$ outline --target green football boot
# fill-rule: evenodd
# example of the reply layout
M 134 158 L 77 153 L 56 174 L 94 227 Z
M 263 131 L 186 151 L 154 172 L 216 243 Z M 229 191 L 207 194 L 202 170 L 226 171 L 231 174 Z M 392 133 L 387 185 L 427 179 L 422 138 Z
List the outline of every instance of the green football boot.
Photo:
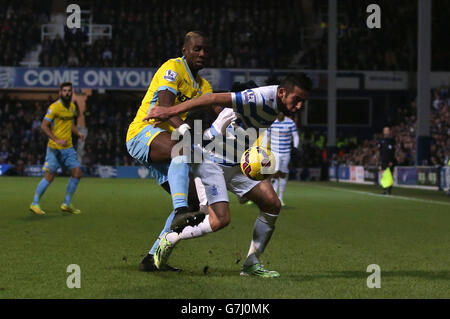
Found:
M 73 208 L 75 207 L 71 204 L 67 205 L 69 204 L 62 203 L 64 204 L 61 204 L 60 209 L 65 212 L 68 212 L 72 214 L 81 214 L 81 211 L 79 209 Z
M 41 209 L 39 204 L 34 204 L 32 203 L 29 208 L 31 212 L 35 213 L 33 214 L 41 215 L 45 215 L 46 213 Z
M 249 266 L 243 266 L 243 267 L 240 274 L 242 276 L 253 276 L 265 278 L 276 278 L 281 277 L 279 273 L 275 271 L 270 271 L 265 269 L 263 265 L 259 263 Z
M 171 243 L 166 237 L 168 233 L 165 233 L 162 237 L 153 257 L 154 261 L 154 263 L 157 269 L 163 269 L 167 263 L 169 257 L 175 247 L 175 244 Z

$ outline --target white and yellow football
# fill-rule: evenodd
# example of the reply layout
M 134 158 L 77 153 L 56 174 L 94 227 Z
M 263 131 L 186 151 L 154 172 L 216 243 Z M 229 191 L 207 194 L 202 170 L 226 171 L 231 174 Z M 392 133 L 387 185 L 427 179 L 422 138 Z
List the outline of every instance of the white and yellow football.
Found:
M 276 161 L 275 157 L 269 149 L 259 146 L 253 146 L 246 150 L 243 154 L 241 158 L 240 165 L 243 174 L 253 180 L 261 181 L 275 173 Z

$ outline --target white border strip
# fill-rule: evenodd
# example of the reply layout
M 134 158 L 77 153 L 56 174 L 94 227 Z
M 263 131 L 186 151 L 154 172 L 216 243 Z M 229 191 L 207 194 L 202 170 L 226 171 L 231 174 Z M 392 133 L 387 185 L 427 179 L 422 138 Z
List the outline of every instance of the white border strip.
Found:
M 378 197 L 386 198 L 399 199 L 413 201 L 426 203 L 433 204 L 438 204 L 443 205 L 450 206 L 450 201 L 449 203 L 438 201 L 427 200 L 401 196 L 393 195 L 388 195 L 378 194 L 370 192 L 351 190 L 344 188 L 327 186 L 313 185 L 320 188 L 334 189 L 335 190 L 361 194 L 373 196 Z

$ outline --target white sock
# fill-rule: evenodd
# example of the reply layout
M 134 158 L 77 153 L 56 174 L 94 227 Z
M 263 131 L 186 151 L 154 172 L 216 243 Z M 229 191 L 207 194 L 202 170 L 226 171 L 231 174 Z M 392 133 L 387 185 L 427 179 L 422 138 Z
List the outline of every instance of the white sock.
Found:
M 209 219 L 209 215 L 206 215 L 204 220 L 199 224 L 195 226 L 188 226 L 183 229 L 181 233 L 172 232 L 168 234 L 167 233 L 166 239 L 168 239 L 172 244 L 176 244 L 179 240 L 183 240 L 190 239 L 202 236 L 213 231 L 211 227 Z
M 278 193 L 279 184 L 279 180 L 278 178 L 275 178 L 271 179 L 273 187 L 274 187 L 275 193 L 279 194 Z
M 283 199 L 284 191 L 286 187 L 288 178 L 287 174 L 285 178 L 280 178 L 279 185 L 279 199 L 281 200 Z
M 260 212 L 260 214 L 256 220 L 254 225 L 253 232 L 253 236 L 248 253 L 247 257 L 244 263 L 245 266 L 250 266 L 260 262 L 259 259 L 260 255 L 264 252 L 265 248 L 270 240 L 270 239 L 275 228 L 275 223 L 278 215 L 271 214 L 264 212 Z

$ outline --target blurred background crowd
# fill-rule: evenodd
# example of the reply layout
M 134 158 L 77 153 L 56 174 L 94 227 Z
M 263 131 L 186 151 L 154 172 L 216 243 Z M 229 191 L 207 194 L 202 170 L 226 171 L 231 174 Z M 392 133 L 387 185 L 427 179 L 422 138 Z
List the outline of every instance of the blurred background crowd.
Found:
M 11 0 L 0 0 L 0 66 L 19 66 L 28 50 L 40 45 L 39 64 L 43 67 L 158 67 L 168 59 L 181 55 L 182 36 L 189 30 L 201 29 L 210 37 L 212 46 L 210 66 L 216 68 L 327 69 L 327 17 L 326 0 L 309 1 L 287 0 L 239 0 L 217 1 L 204 0 L 190 1 L 133 0 L 131 6 L 129 0 L 102 1 L 79 1 L 90 8 L 94 23 L 112 25 L 112 38 L 102 38 L 88 43 L 85 29 L 65 30 L 63 37 L 41 39 L 41 24 L 50 23 L 52 8 L 55 2 L 51 0 L 26 0 L 19 2 Z M 381 29 L 370 31 L 365 25 L 367 0 L 339 0 L 338 25 L 338 68 L 342 70 L 391 70 L 414 71 L 417 63 L 416 44 L 417 2 L 403 0 L 393 1 L 381 0 L 377 2 L 383 9 Z M 124 142 L 128 125 L 133 119 L 141 98 L 131 94 L 120 97 L 104 94 L 93 94 L 87 101 L 86 123 L 89 130 L 83 161 L 84 165 L 134 165 L 127 153 Z M 0 98 L 0 163 L 14 163 L 18 166 L 29 164 L 43 164 L 47 139 L 40 128 L 41 121 L 52 100 L 42 101 L 12 99 L 5 95 Z M 369 166 L 378 164 L 377 140 L 381 137 L 381 132 L 367 139 L 338 133 L 338 153 L 331 159 L 326 152 L 326 131 L 310 127 L 303 127 L 298 123 L 302 146 L 294 154 L 293 167 L 315 167 L 333 161 L 337 163 Z M 450 153 L 450 93 L 447 85 L 433 91 L 433 99 L 430 103 L 431 112 L 431 156 L 427 161 L 427 165 L 447 165 Z M 396 108 L 396 121 L 390 123 L 396 142 L 397 165 L 413 165 L 415 158 L 416 106 L 414 102 Z M 450 70 L 450 46 L 447 18 L 450 14 L 450 7 L 445 0 L 433 0 L 432 69 Z M 395 23 L 388 19 L 395 15 Z

